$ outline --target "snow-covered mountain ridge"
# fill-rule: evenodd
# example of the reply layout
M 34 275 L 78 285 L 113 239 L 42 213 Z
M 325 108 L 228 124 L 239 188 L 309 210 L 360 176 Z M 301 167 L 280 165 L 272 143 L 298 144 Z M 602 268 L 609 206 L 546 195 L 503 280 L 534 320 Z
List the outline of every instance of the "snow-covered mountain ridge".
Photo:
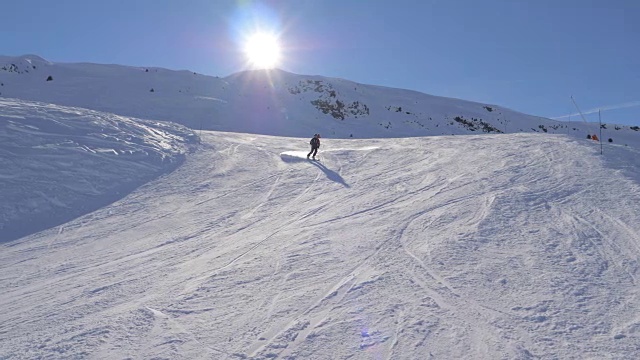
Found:
M 80 107 L 140 118 L 171 121 L 189 126 L 193 129 L 203 129 L 284 136 L 305 137 L 318 132 L 333 138 L 374 138 L 485 133 L 518 132 L 559 133 L 585 138 L 587 134 L 600 133 L 597 125 L 580 122 L 562 122 L 519 113 L 499 106 L 429 95 L 413 91 L 361 84 L 341 79 L 292 74 L 281 70 L 262 70 L 246 71 L 221 78 L 202 75 L 187 71 L 175 71 L 167 69 L 79 63 L 52 63 L 32 54 L 19 57 L 0 57 L 0 96 L 38 101 L 68 106 Z M 640 137 L 640 127 L 605 125 L 603 137 L 618 143 L 626 143 Z

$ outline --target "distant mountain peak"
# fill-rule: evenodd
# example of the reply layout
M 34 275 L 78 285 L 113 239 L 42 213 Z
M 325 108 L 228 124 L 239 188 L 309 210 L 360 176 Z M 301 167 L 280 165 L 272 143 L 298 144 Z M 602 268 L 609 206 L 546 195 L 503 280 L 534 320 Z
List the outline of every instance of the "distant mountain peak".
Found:
M 349 80 L 315 75 L 299 75 L 279 68 L 243 70 L 223 78 L 198 74 L 191 71 L 150 67 L 81 63 L 52 63 L 39 56 L 30 54 L 17 57 L 0 56 L 0 96 L 85 108 L 138 118 L 171 121 L 197 129 L 301 137 L 320 132 L 327 137 L 342 138 L 376 138 L 528 132 L 572 135 L 583 139 L 596 132 L 598 125 L 574 122 L 564 122 L 523 114 L 498 105 L 481 103 L 426 94 L 417 91 L 357 83 Z M 603 138 L 626 144 L 626 136 L 639 137 L 640 132 L 625 126 L 610 126 Z

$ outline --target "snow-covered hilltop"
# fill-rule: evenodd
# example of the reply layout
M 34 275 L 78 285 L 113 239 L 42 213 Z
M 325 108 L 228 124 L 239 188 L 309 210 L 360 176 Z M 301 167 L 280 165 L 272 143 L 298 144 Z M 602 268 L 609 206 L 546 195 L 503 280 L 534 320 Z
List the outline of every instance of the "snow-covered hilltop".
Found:
M 200 129 L 286 136 L 306 137 L 317 132 L 331 138 L 381 138 L 415 136 L 513 132 L 561 133 L 585 138 L 587 134 L 599 132 L 597 125 L 580 122 L 561 122 L 520 113 L 496 105 L 476 103 L 457 99 L 439 97 L 412 91 L 360 84 L 340 79 L 292 74 L 281 70 L 241 72 L 224 78 L 211 77 L 187 71 L 176 71 L 158 68 L 132 67 L 113 65 L 52 63 L 31 54 L 20 57 L 0 57 L 0 96 L 38 101 L 68 106 L 80 107 L 140 118 L 171 121 Z M 631 129 L 627 126 L 607 125 L 603 137 L 618 143 L 627 143 L 629 137 L 640 137 L 640 128 Z

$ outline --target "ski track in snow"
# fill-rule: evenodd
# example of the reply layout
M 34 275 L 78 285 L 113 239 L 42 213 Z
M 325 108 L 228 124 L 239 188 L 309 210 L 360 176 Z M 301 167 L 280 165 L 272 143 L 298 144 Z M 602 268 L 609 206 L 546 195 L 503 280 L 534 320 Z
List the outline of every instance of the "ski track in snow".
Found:
M 448 137 L 381 140 L 324 140 L 320 165 L 306 160 L 306 150 L 292 150 L 292 139 L 231 133 L 203 132 L 203 145 L 174 172 L 146 184 L 119 201 L 60 226 L 0 246 L 0 358 L 343 359 L 477 359 L 632 358 L 637 356 L 640 332 L 638 276 L 640 253 L 640 193 L 636 179 L 607 167 L 593 148 L 563 136 L 516 135 Z

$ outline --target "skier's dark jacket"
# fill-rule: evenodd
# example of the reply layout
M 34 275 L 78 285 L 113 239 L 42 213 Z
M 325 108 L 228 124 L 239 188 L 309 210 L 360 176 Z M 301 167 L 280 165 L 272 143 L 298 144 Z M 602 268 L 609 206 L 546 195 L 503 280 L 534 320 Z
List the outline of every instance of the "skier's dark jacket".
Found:
M 319 148 L 320 146 L 320 142 L 319 138 L 315 137 L 310 140 L 310 145 L 314 148 Z

